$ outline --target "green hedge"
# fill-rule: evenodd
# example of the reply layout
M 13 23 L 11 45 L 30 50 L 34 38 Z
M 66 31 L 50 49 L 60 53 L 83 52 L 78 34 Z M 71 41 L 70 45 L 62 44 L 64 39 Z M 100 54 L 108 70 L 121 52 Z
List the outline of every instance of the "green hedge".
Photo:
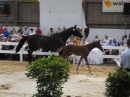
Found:
M 62 85 L 63 84 L 68 81 L 69 75 L 70 63 L 65 61 L 63 58 L 53 55 L 51 55 L 47 58 L 40 58 L 37 60 L 31 63 L 31 65 L 27 67 L 27 69 L 28 73 L 26 73 L 27 77 L 32 77 L 30 78 L 36 79 L 37 83 L 37 90 L 38 94 L 37 92 L 33 97 L 61 97 L 62 93 L 63 95 L 62 88 L 63 88 Z
M 115 73 L 109 73 L 108 77 L 105 82 L 106 88 L 106 92 L 105 93 L 106 97 L 130 97 L 130 72 L 128 72 L 121 67 L 118 67 Z

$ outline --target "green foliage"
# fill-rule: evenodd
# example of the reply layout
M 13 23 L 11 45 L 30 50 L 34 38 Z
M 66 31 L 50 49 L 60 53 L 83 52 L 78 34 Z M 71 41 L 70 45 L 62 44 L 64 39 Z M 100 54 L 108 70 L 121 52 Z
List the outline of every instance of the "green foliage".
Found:
M 28 73 L 26 73 L 27 77 L 32 77 L 30 78 L 36 79 L 37 83 L 37 92 L 39 92 L 32 97 L 61 97 L 62 93 L 63 95 L 62 89 L 63 87 L 61 85 L 66 82 L 69 77 L 69 75 L 70 63 L 65 61 L 63 58 L 53 55 L 51 55 L 47 58 L 41 58 L 31 63 L 31 65 L 27 67 Z
M 130 97 L 130 73 L 125 70 L 121 67 L 118 67 L 115 73 L 111 74 L 113 73 L 109 73 L 109 75 L 105 82 L 106 88 L 105 96 L 106 95 L 108 97 Z

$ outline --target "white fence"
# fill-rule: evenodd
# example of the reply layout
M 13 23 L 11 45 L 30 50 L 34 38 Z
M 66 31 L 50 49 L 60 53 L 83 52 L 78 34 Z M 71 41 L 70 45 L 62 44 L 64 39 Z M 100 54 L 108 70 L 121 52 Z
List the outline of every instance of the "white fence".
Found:
M 89 54 L 88 58 L 89 57 L 93 57 L 96 58 L 94 57 L 101 58 L 111 58 L 118 59 L 121 57 L 117 55 L 103 55 Z M 52 54 L 59 55 L 59 53 L 57 52 L 48 52 L 34 51 L 33 54 L 38 55 L 51 55 Z M 127 48 L 128 47 L 118 46 L 102 46 L 104 50 L 105 49 L 115 49 L 119 50 L 119 49 L 123 50 Z M 22 63 L 23 59 L 23 54 L 28 54 L 27 50 L 26 52 L 22 47 L 21 50 L 17 53 L 20 54 L 20 60 Z M 0 45 L 16 45 L 19 43 L 13 42 L 0 42 Z M 14 54 L 15 52 L 15 50 L 0 50 L 0 53 L 7 53 Z

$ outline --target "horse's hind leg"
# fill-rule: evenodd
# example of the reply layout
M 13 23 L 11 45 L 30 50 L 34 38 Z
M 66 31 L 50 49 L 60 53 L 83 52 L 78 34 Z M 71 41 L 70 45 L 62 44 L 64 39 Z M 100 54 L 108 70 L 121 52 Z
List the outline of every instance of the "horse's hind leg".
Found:
M 32 50 L 28 50 L 28 59 L 30 64 L 32 61 L 32 55 L 33 51 Z
M 78 74 L 78 70 L 79 66 L 80 65 L 83 58 L 84 57 L 80 57 L 77 68 L 76 69 L 77 74 Z
M 84 58 L 86 62 L 86 64 L 91 75 L 92 75 L 89 65 L 87 57 Z

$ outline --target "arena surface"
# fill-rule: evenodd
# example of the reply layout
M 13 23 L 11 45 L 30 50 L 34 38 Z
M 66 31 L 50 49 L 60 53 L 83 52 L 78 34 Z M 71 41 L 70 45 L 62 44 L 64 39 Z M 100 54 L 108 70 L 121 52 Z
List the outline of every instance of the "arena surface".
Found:
M 90 65 L 91 71 L 93 72 L 93 76 L 89 74 L 87 66 L 80 66 L 79 69 L 79 74 L 76 74 L 75 69 L 76 69 L 76 65 L 72 65 L 70 71 L 70 79 L 62 86 L 64 87 L 63 90 L 64 93 L 62 97 L 65 97 L 69 95 L 72 97 L 78 96 L 85 97 L 106 97 L 104 96 L 105 88 L 105 81 L 109 72 L 114 72 L 116 68 L 116 65 L 104 64 L 102 65 Z M 0 61 L 0 97 L 32 97 L 32 95 L 36 93 L 36 84 L 35 80 L 27 78 L 25 75 L 26 71 L 26 66 L 29 65 L 27 62 L 6 61 Z

